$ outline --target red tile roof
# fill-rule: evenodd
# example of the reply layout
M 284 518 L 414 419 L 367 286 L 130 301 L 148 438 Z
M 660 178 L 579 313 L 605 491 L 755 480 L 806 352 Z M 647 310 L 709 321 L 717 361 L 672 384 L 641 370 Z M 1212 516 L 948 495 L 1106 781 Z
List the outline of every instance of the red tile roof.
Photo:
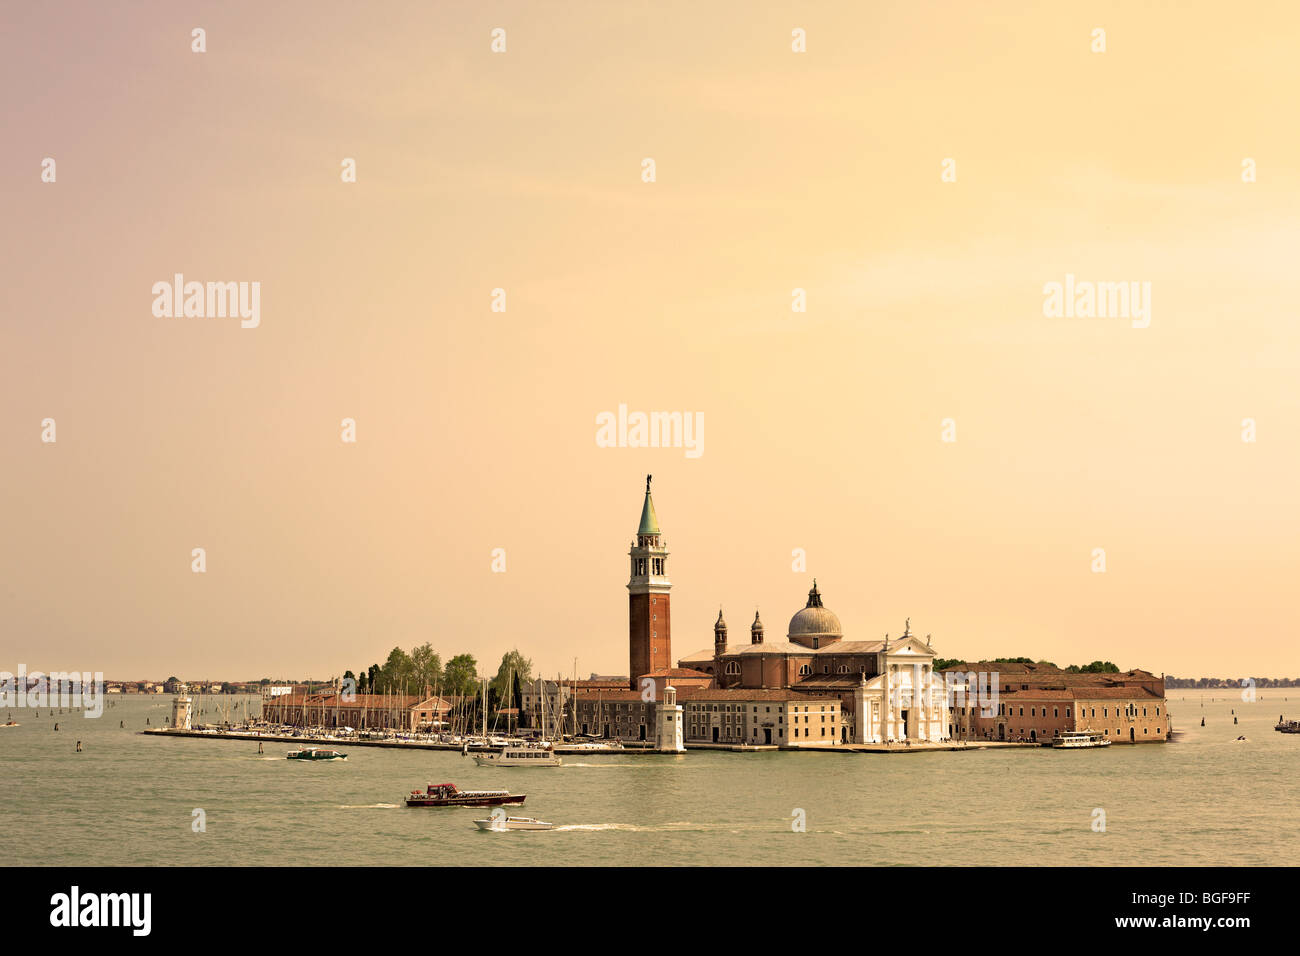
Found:
M 725 689 L 711 688 L 688 689 L 687 697 L 691 702 L 716 700 L 721 701 L 753 700 L 764 701 L 823 702 L 834 702 L 834 698 L 829 698 L 805 694 L 790 689 L 755 689 L 733 688 Z

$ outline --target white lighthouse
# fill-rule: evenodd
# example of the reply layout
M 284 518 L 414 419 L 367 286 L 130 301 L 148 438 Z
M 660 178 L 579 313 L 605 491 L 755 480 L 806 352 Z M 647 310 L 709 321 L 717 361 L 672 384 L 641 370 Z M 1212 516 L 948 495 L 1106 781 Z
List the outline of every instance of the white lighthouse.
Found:
M 681 753 L 685 751 L 683 740 L 683 707 L 676 702 L 676 689 L 670 685 L 665 687 L 663 700 L 656 708 L 656 729 L 655 748 L 656 752 Z
M 184 683 L 178 687 L 178 692 L 172 701 L 172 717 L 171 724 L 173 729 L 180 730 L 190 730 L 192 719 L 192 701 L 187 692 L 187 687 Z

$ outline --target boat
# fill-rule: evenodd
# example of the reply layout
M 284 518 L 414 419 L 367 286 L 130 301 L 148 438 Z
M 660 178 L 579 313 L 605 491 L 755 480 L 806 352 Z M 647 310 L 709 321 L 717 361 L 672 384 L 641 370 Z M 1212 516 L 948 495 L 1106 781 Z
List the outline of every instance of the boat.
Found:
M 595 741 L 571 741 L 561 745 L 566 752 L 599 752 L 622 751 L 626 748 L 619 740 L 597 740 Z
M 491 818 L 473 821 L 479 830 L 486 831 L 500 832 L 510 830 L 549 830 L 553 828 L 553 824 L 528 817 L 511 817 L 498 815 Z
M 515 744 L 502 746 L 499 750 L 474 754 L 476 765 L 486 767 L 557 767 L 562 765 L 561 759 L 550 746 L 526 746 Z
M 286 755 L 287 759 L 310 760 L 320 760 L 347 759 L 346 754 L 337 751 L 318 748 L 304 748 L 300 750 L 289 751 Z
M 425 792 L 412 791 L 406 799 L 406 806 L 411 807 L 434 807 L 455 806 L 484 807 L 522 805 L 526 799 L 526 794 L 513 794 L 508 790 L 461 790 L 451 783 L 429 784 Z
M 1102 734 L 1089 731 L 1061 731 L 1052 739 L 1052 747 L 1056 749 L 1078 749 L 1109 746 L 1112 742 Z
M 11 720 L 0 726 L 9 727 L 15 727 L 20 726 L 20 724 Z
M 1274 727 L 1275 731 L 1288 734 L 1300 734 L 1300 720 L 1285 720 L 1280 715 L 1278 724 Z

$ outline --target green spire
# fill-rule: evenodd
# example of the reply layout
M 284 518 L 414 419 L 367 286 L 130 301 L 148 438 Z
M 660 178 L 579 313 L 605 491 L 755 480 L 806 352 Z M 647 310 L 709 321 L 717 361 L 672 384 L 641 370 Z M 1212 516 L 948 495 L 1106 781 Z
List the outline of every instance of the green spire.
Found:
M 659 535 L 660 531 L 650 491 L 651 476 L 647 474 L 645 498 L 638 531 L 638 535 Z

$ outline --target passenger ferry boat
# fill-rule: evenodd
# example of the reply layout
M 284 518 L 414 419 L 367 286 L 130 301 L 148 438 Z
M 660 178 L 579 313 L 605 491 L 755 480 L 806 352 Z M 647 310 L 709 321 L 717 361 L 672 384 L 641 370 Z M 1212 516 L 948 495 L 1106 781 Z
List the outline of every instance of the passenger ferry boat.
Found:
M 491 767 L 561 767 L 562 760 L 549 745 L 529 747 L 516 744 L 509 744 L 496 751 L 475 754 L 474 758 L 478 766 Z
M 1112 742 L 1104 734 L 1087 731 L 1061 731 L 1052 739 L 1052 747 L 1056 749 L 1075 749 L 1110 746 Z
M 337 751 L 317 748 L 305 748 L 300 750 L 288 751 L 286 758 L 292 760 L 326 760 L 341 759 L 346 760 L 346 754 Z
M 495 817 L 487 819 L 475 820 L 474 822 L 478 829 L 484 831 L 501 832 L 509 830 L 553 830 L 553 824 L 528 817 Z
M 406 799 L 406 806 L 411 807 L 437 807 L 452 806 L 485 807 L 523 805 L 526 799 L 526 794 L 513 794 L 506 790 L 459 790 L 453 783 L 429 784 L 425 792 L 412 791 Z

